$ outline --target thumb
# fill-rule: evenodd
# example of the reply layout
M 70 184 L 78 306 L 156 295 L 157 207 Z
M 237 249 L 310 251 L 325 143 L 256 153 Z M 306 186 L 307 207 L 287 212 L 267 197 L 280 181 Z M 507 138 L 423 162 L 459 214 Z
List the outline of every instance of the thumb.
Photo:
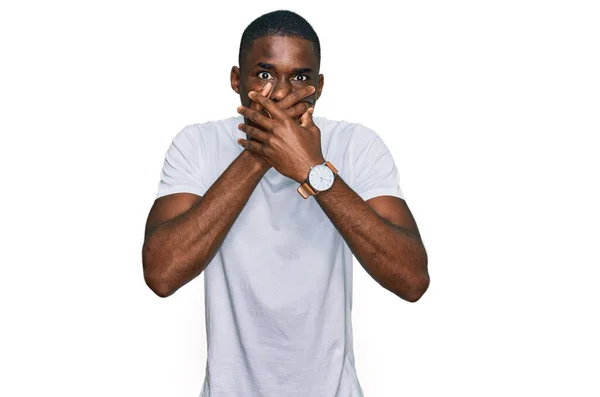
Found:
M 312 115 L 314 111 L 314 107 L 310 107 L 301 117 L 301 126 L 308 128 L 314 126 L 314 121 L 313 123 Z

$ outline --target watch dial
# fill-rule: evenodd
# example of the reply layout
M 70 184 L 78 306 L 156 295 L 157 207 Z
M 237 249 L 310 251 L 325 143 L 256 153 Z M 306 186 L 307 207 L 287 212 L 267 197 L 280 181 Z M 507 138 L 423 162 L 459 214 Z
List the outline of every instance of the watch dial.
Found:
M 313 167 L 309 175 L 309 182 L 312 187 L 319 191 L 326 190 L 332 186 L 334 178 L 334 174 L 330 168 L 324 165 L 318 165 Z

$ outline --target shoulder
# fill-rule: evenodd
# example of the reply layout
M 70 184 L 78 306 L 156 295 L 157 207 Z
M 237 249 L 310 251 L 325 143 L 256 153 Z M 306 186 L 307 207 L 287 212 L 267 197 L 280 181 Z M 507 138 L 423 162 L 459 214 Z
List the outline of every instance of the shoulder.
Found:
M 218 140 L 221 138 L 230 138 L 231 131 L 237 128 L 238 121 L 238 117 L 230 117 L 230 118 L 218 120 L 213 120 L 197 123 L 187 125 L 181 129 L 174 139 L 174 141 L 185 142 L 191 145 L 196 146 Z
M 213 120 L 197 123 L 186 125 L 178 134 L 189 136 L 208 136 L 224 131 L 230 131 L 232 127 L 237 125 L 237 119 L 240 117 L 230 117 L 230 118 L 218 120 Z

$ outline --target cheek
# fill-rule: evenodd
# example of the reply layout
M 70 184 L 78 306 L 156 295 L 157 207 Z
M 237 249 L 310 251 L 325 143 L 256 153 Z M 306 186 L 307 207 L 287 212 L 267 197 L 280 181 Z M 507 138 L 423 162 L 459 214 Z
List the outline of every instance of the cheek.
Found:
M 267 81 L 260 79 L 256 77 L 250 77 L 245 80 L 244 89 L 246 90 L 246 94 L 250 91 L 260 91 L 264 86 L 267 82 Z
M 247 91 L 246 87 L 240 86 L 239 95 L 240 95 L 241 103 L 244 106 L 248 108 L 251 102 L 250 98 L 248 96 L 248 92 L 250 91 Z
M 247 96 L 241 96 L 241 105 L 245 107 L 249 108 L 252 106 L 250 106 L 252 102 L 251 101 Z
M 246 107 L 250 107 L 253 102 L 248 96 L 249 91 L 253 91 L 260 92 L 266 82 L 261 80 L 259 81 L 248 81 L 244 84 L 240 85 L 240 90 L 241 104 Z M 254 79 L 249 79 L 252 80 Z
M 317 87 L 315 87 L 315 92 L 311 95 L 305 98 L 304 99 L 303 101 L 308 103 L 313 106 L 315 105 L 317 98 Z

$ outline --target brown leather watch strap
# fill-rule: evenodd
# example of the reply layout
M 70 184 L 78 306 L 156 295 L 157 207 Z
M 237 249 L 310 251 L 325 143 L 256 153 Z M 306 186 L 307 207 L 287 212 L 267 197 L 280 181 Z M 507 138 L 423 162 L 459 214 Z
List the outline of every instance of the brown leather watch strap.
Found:
M 305 199 L 313 195 L 315 195 L 319 193 L 319 191 L 314 190 L 310 185 L 308 182 L 308 177 L 307 180 L 299 186 L 297 190 L 301 196 Z M 334 178 L 338 171 L 328 160 L 327 162 L 323 165 L 325 165 L 331 169 L 334 175 Z
M 331 169 L 334 175 L 335 175 L 339 172 L 338 171 L 328 160 L 325 164 L 327 166 Z
M 317 193 L 312 189 L 308 183 L 309 182 L 305 182 L 299 186 L 297 190 L 304 199 L 306 199 L 311 196 Z

